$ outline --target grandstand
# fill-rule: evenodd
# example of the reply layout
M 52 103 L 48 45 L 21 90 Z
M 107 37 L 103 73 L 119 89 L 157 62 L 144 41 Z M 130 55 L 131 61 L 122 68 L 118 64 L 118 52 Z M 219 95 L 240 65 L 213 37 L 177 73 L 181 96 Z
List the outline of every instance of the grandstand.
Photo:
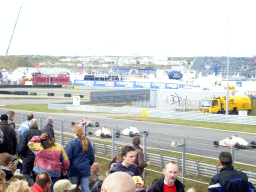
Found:
M 195 70 L 199 72 L 202 72 L 203 75 L 208 74 L 212 74 L 213 72 L 213 67 L 216 66 L 218 67 L 218 74 L 222 72 L 223 75 L 225 76 L 227 72 L 227 57 L 196 57 L 196 58 L 190 69 Z M 230 57 L 229 64 L 229 73 L 230 75 L 234 75 L 239 74 L 240 76 L 244 76 L 247 78 L 251 78 L 253 75 L 255 78 L 256 72 L 256 56 L 254 57 Z

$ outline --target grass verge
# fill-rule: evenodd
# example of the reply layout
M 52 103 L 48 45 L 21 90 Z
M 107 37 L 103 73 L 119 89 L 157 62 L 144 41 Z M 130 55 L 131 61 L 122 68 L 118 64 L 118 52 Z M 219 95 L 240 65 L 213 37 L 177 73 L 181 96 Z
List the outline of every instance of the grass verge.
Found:
M 78 111 L 62 110 L 48 109 L 48 104 L 24 104 L 22 105 L 15 105 L 1 106 L 1 108 L 17 110 L 29 111 L 33 112 L 37 112 L 52 113 L 88 113 L 85 111 Z M 89 112 L 92 113 L 102 113 L 100 112 Z
M 183 120 L 177 119 L 157 118 L 151 117 L 133 116 L 125 116 L 121 117 L 112 117 L 118 119 L 123 119 L 139 121 L 155 122 L 159 123 L 174 124 L 179 125 L 190 126 L 206 128 L 210 128 L 222 130 L 233 131 L 251 133 L 256 133 L 256 130 L 254 125 L 247 125 L 237 124 L 223 123 L 207 122 L 201 121 Z

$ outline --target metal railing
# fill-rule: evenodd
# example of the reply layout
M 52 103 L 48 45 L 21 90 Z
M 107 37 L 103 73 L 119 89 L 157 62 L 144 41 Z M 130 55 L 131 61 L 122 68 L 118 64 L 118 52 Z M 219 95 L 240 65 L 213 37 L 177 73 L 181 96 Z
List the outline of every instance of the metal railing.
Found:
M 154 153 L 144 151 L 145 153 L 145 161 L 150 161 L 150 164 L 157 167 L 162 168 L 166 165 L 165 164 L 171 161 L 176 161 L 178 164 L 183 173 L 181 178 L 183 182 L 188 179 L 188 180 L 208 185 L 208 183 L 203 182 L 187 178 L 186 179 L 186 175 L 201 175 L 201 176 L 210 178 L 212 177 L 220 171 L 220 167 L 216 164 L 214 164 L 198 161 L 186 159 L 184 155 L 183 158 L 175 157 Z M 115 146 L 114 144 L 114 149 L 111 144 L 107 144 L 94 142 L 91 142 L 94 149 L 95 154 L 99 153 L 100 154 L 116 155 L 121 156 L 121 146 Z M 250 170 L 238 169 L 236 170 L 242 171 L 247 174 L 247 175 L 249 179 L 252 184 L 256 185 L 256 172 Z M 73 138 L 64 136 L 62 139 L 60 134 L 55 136 L 56 142 L 60 143 L 64 146 L 66 146 L 70 140 L 74 139 Z M 156 172 L 161 174 L 163 172 L 159 172 L 154 170 L 148 169 L 144 170 Z M 234 150 L 233 146 L 231 149 L 231 154 L 233 154 L 232 150 Z M 111 159 L 107 159 L 105 158 L 103 159 L 111 161 Z M 184 150 L 185 148 L 187 146 L 184 146 Z

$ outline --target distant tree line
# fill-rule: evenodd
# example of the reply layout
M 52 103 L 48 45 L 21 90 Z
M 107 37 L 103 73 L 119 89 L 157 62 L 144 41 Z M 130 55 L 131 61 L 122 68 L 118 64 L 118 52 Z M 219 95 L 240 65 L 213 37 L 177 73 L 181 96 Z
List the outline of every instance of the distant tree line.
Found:
M 19 67 L 35 67 L 34 63 L 36 63 L 49 62 L 54 63 L 59 61 L 59 57 L 55 56 L 48 56 L 30 55 L 23 55 L 25 56 L 20 55 L 18 56 L 0 56 L 0 70 L 4 69 L 3 68 L 9 71 L 12 71 Z

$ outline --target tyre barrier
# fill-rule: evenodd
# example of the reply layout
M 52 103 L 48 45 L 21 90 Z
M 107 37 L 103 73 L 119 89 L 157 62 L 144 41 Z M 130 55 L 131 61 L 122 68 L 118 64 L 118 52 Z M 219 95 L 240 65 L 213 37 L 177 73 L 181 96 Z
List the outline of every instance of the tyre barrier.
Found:
M 47 96 L 54 96 L 54 93 L 47 93 Z
M 15 95 L 28 95 L 28 91 L 0 91 L 0 94 L 4 94 Z
M 71 97 L 71 94 L 64 94 L 64 97 Z
M 8 91 L 0 91 L 0 94 L 10 94 L 10 92 Z
M 80 98 L 84 98 L 84 95 L 80 95 L 79 94 Z
M 18 95 L 28 95 L 28 91 L 15 91 L 15 93 L 13 94 Z
M 37 95 L 37 93 L 35 92 L 31 92 L 30 95 Z

